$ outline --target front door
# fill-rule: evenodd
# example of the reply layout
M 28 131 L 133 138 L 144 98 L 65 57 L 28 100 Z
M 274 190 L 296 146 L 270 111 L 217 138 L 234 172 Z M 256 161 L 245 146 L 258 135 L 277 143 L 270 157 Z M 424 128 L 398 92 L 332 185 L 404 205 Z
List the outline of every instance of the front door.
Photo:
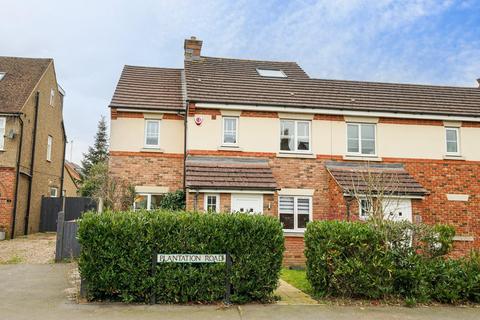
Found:
M 250 214 L 257 213 L 263 213 L 263 195 L 251 194 L 231 194 L 231 212 L 252 213 Z

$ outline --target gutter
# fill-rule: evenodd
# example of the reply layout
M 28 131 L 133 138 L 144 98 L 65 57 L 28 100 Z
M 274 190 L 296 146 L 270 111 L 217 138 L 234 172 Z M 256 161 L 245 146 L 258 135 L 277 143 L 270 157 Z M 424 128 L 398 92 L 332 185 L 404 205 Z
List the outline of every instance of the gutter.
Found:
M 34 167 L 35 161 L 35 155 L 37 135 L 38 119 L 39 104 L 40 92 L 37 90 L 35 98 L 35 113 L 34 122 L 33 137 L 31 154 L 30 173 L 30 178 L 28 191 L 27 202 L 27 210 L 25 218 L 24 235 L 28 234 L 29 219 L 31 204 L 31 198 L 33 182 Z
M 23 140 L 23 134 L 24 124 L 20 114 L 19 113 L 18 118 L 20 122 L 20 138 L 18 150 L 17 152 L 16 171 L 15 193 L 14 198 L 14 205 L 12 215 L 12 222 L 10 235 L 10 239 L 14 239 L 15 235 L 16 214 L 17 212 L 18 195 L 19 189 L 20 167 L 21 160 Z

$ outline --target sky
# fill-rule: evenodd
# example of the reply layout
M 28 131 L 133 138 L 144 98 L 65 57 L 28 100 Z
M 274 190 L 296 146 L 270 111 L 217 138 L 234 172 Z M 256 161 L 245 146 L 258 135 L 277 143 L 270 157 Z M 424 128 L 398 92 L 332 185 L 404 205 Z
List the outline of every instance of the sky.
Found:
M 54 58 L 58 82 L 65 90 L 64 119 L 68 138 L 67 159 L 79 163 L 83 154 L 93 142 L 98 120 L 103 115 L 109 118 L 108 106 L 124 64 L 163 67 L 183 67 L 183 40 L 193 35 L 203 41 L 202 55 L 210 56 L 298 62 L 311 77 L 318 78 L 448 85 L 475 87 L 480 76 L 480 0 L 463 1 L 421 0 L 410 1 L 390 0 L 308 0 L 286 1 L 274 0 L 252 1 L 240 0 L 236 1 L 204 0 L 200 1 L 120 0 L 73 1 L 59 0 L 0 0 L 0 55 L 7 56 L 42 57 Z

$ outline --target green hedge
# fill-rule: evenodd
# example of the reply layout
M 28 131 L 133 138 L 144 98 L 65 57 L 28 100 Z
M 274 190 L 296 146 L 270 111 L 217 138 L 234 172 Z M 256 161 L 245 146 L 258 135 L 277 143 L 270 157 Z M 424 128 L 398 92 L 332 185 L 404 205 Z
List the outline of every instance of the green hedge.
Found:
M 104 299 L 121 300 L 125 302 L 149 302 L 152 285 L 154 285 L 157 302 L 164 303 L 211 302 L 222 300 L 225 292 L 225 264 L 157 264 L 155 279 L 151 275 L 151 264 L 153 252 L 164 253 L 230 253 L 233 261 L 230 279 L 233 287 L 231 302 L 242 303 L 253 301 L 265 301 L 270 300 L 278 282 L 284 248 L 284 240 L 281 225 L 277 219 L 260 215 L 230 214 L 203 214 L 142 211 L 144 212 L 106 212 L 101 214 L 89 213 L 85 214 L 80 222 L 78 236 L 82 249 L 79 261 L 80 274 L 87 282 L 89 299 Z
M 451 246 L 454 233 L 453 228 L 446 226 L 437 226 L 431 227 L 406 223 L 395 223 L 391 222 L 380 225 L 358 222 L 319 221 L 310 223 L 305 234 L 305 252 L 307 260 L 307 277 L 316 295 L 372 299 L 387 298 L 404 298 L 409 303 L 436 301 L 447 303 L 471 302 L 480 302 L 480 257 L 476 254 L 457 260 L 445 258 Z

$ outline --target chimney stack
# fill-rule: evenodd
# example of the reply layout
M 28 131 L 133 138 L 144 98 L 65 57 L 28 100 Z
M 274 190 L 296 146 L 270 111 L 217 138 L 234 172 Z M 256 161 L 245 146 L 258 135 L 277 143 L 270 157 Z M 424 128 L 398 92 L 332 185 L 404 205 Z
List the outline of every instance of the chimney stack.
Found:
M 201 40 L 197 40 L 195 36 L 193 36 L 189 39 L 185 39 L 184 44 L 184 56 L 186 61 L 199 60 L 200 58 L 201 53 L 202 41 Z

